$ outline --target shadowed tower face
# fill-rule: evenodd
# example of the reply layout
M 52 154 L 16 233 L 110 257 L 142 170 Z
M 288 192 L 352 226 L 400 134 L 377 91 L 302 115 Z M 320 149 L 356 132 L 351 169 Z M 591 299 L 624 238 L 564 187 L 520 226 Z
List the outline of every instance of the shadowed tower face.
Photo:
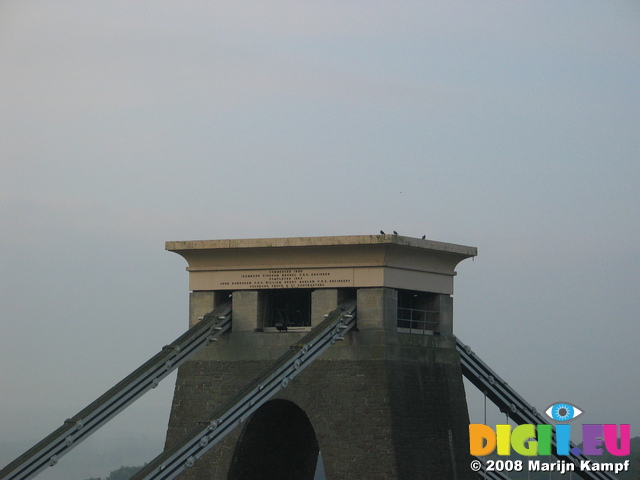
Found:
M 236 445 L 227 480 L 313 480 L 318 457 L 319 447 L 314 430 L 306 414 L 292 402 L 284 400 L 276 400 L 268 402 L 255 412 L 244 428 Z
M 453 331 L 453 282 L 457 263 L 476 254 L 476 248 L 394 235 L 167 242 L 167 249 L 183 256 L 188 262 L 190 294 L 190 325 L 196 325 L 201 317 L 223 303 L 231 302 L 232 326 L 218 341 L 198 352 L 180 367 L 167 434 L 166 448 L 173 446 L 195 426 L 209 421 L 209 415 L 252 382 L 305 335 L 323 322 L 325 315 L 347 301 L 356 302 L 356 327 L 323 353 L 242 424 L 236 427 L 181 476 L 181 480 L 227 479 L 232 480 L 313 480 L 320 449 L 323 469 L 330 480 L 364 479 L 369 480 L 476 479 L 469 468 L 468 417 L 459 356 Z

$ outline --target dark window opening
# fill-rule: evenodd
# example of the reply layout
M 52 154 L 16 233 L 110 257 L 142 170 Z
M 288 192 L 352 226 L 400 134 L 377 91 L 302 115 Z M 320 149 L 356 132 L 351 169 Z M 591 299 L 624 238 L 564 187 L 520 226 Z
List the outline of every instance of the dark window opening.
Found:
M 266 310 L 265 327 L 276 327 L 278 330 L 285 331 L 289 328 L 304 327 L 311 327 L 311 290 L 303 289 L 296 289 L 294 290 L 273 290 L 266 292 Z
M 340 288 L 342 289 L 338 289 L 338 304 L 340 304 L 346 301 L 351 300 L 356 300 L 357 298 L 357 288 Z
M 438 294 L 407 290 L 398 290 L 398 306 L 397 313 L 398 321 L 397 325 L 399 329 L 408 329 L 410 333 L 432 334 L 438 332 L 439 328 L 439 312 L 437 304 Z

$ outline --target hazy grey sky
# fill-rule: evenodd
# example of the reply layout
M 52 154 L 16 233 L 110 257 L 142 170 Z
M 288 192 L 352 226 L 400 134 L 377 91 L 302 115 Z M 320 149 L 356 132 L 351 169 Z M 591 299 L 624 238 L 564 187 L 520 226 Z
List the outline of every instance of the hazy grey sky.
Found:
M 632 423 L 632 435 L 638 435 L 640 236 L 640 5 L 635 1 L 394 2 L 372 0 L 345 2 L 84 2 L 0 2 L 0 315 L 0 440 L 35 440 L 43 437 L 186 329 L 188 293 L 184 259 L 163 249 L 165 240 L 363 234 L 394 229 L 405 235 L 477 246 L 480 255 L 459 265 L 455 298 L 455 332 L 539 410 L 562 399 L 580 406 L 585 423 Z M 160 449 L 173 386 L 169 379 L 139 407 L 104 434 L 155 435 Z M 475 406 L 482 400 L 468 393 Z

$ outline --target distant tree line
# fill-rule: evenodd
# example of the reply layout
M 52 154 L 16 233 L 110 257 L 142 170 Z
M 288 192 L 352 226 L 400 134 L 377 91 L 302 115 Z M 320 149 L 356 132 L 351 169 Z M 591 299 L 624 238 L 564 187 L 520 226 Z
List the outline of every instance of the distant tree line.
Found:
M 136 473 L 144 467 L 142 466 L 121 466 L 120 468 L 111 472 L 108 477 L 102 478 L 96 477 L 92 477 L 85 480 L 128 480 Z

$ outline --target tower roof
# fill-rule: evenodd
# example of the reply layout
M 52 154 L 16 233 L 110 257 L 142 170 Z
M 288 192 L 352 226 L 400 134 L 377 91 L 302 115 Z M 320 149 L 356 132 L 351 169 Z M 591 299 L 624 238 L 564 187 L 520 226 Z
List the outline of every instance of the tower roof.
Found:
M 475 247 L 395 235 L 370 235 L 275 238 L 180 241 L 166 241 L 166 249 L 179 254 L 187 260 L 191 290 L 244 290 L 282 288 L 311 288 L 386 287 L 452 294 L 454 270 L 458 262 L 478 254 Z

